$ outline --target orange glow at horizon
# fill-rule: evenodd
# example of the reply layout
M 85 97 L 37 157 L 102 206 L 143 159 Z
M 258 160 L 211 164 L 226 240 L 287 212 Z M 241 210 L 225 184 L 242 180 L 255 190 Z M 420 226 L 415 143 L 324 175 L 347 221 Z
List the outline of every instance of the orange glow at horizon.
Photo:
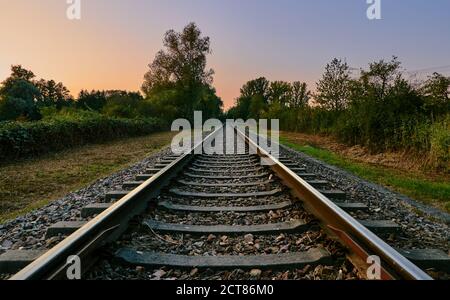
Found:
M 37 78 L 52 79 L 65 85 L 75 98 L 81 89 L 94 90 L 120 89 L 134 91 L 140 90 L 148 64 L 154 57 L 157 51 L 162 48 L 162 42 L 163 32 L 159 32 L 150 43 L 136 36 L 130 35 L 119 27 L 111 27 L 96 21 L 88 16 L 80 22 L 65 20 L 65 1 L 60 1 L 53 6 L 45 9 L 36 2 L 18 1 L 14 4 L 10 4 L 8 9 L 17 13 L 2 13 L 0 19 L 0 32 L 2 39 L 2 44 L 0 48 L 0 82 L 10 75 L 10 65 L 19 64 L 35 73 Z M 214 82 L 218 95 L 222 97 L 226 107 L 232 106 L 240 90 L 224 85 L 220 75 L 216 75 Z M 15 21 L 18 17 L 27 21 L 19 24 Z M 17 24 L 13 30 L 9 30 L 10 24 Z M 221 74 L 216 66 L 216 73 Z
M 10 65 L 19 64 L 33 71 L 37 77 L 62 82 L 76 97 L 81 89 L 91 90 L 120 89 L 136 91 L 140 89 L 147 66 L 162 47 L 162 41 L 165 31 L 172 29 L 179 31 L 190 22 L 196 22 L 204 35 L 210 37 L 213 52 L 208 58 L 208 67 L 215 69 L 214 86 L 226 109 L 233 105 L 243 84 L 249 80 L 264 76 L 269 80 L 298 81 L 306 82 L 310 90 L 314 90 L 316 81 L 320 78 L 326 64 L 336 57 L 345 59 L 351 67 L 366 68 L 368 63 L 381 59 L 388 59 L 393 55 L 398 56 L 404 69 L 415 70 L 448 65 L 450 49 L 450 42 L 442 36 L 448 36 L 449 29 L 447 16 L 450 8 L 449 1 L 442 0 L 439 5 L 426 2 L 401 0 L 386 3 L 385 8 L 389 15 L 381 21 L 374 22 L 367 20 L 365 3 L 355 4 L 360 1 L 294 0 L 273 1 L 239 0 L 216 1 L 204 0 L 187 1 L 183 0 L 81 0 L 82 13 L 79 21 L 70 21 L 66 15 L 68 5 L 66 0 L 0 0 L 0 82 L 10 74 Z M 419 23 L 416 17 L 418 12 L 423 12 Z
M 65 85 L 75 98 L 81 90 L 108 90 L 117 89 L 133 91 L 139 91 L 148 65 L 163 46 L 162 41 L 165 31 L 172 28 L 179 30 L 188 22 L 182 21 L 176 24 L 168 19 L 167 24 L 159 22 L 150 27 L 146 27 L 139 31 L 128 25 L 129 20 L 122 16 L 123 12 L 118 12 L 119 2 L 98 0 L 90 2 L 83 1 L 83 13 L 81 21 L 71 21 L 66 18 L 65 12 L 67 8 L 66 0 L 44 0 L 46 4 L 36 1 L 17 0 L 13 2 L 0 0 L 0 34 L 2 41 L 0 49 L 0 82 L 10 75 L 10 65 L 19 64 L 35 73 L 37 78 L 52 79 Z M 237 53 L 237 44 L 230 44 L 217 29 L 210 32 L 208 26 L 199 26 L 211 39 L 213 53 L 208 58 L 208 65 L 215 70 L 213 85 L 224 103 L 224 108 L 227 109 L 234 105 L 236 99 L 239 95 L 241 86 L 247 81 L 264 75 L 270 80 L 279 79 L 289 81 L 300 80 L 292 71 L 272 72 L 273 66 L 265 63 L 267 58 L 259 53 Z M 97 7 L 102 7 L 111 2 L 115 9 L 103 11 Z M 248 63 L 249 57 L 256 57 L 258 62 Z M 270 78 L 271 74 L 278 78 Z

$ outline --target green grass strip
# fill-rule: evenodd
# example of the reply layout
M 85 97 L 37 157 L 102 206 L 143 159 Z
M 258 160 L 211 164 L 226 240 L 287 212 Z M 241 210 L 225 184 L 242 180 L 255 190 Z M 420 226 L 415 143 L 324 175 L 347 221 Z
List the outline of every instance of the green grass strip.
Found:
M 293 143 L 284 137 L 280 137 L 281 144 L 337 167 L 341 168 L 369 181 L 382 185 L 394 191 L 399 192 L 419 201 L 429 204 L 444 210 L 450 213 L 450 182 L 439 180 L 431 180 L 417 174 L 410 174 L 402 171 L 366 163 L 358 162 L 348 159 L 328 150 L 322 149 L 309 145 L 301 145 Z

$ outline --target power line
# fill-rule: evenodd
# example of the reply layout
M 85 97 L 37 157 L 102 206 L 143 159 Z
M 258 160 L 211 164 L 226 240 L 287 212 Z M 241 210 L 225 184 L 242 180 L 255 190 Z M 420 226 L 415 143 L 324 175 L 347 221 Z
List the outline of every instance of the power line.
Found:
M 442 66 L 436 67 L 426 68 L 410 71 L 406 72 L 411 74 L 413 73 L 415 74 L 422 73 L 429 73 L 435 71 L 442 70 L 440 71 L 450 70 L 450 65 L 444 65 L 446 66 Z
M 403 72 L 411 76 L 418 76 L 423 75 L 429 73 L 440 71 L 445 73 L 450 72 L 450 65 L 443 65 L 445 66 L 441 66 L 425 68 L 409 71 L 407 71 Z M 361 68 L 351 67 L 349 67 L 350 72 L 360 72 L 361 70 Z

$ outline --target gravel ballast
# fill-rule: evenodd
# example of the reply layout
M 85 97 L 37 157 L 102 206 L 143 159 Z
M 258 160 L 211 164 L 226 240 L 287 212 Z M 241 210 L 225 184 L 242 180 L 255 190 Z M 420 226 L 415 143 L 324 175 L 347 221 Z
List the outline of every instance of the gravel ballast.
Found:
M 419 249 L 422 248 L 438 248 L 449 254 L 450 244 L 450 215 L 419 203 L 418 202 L 403 195 L 390 191 L 379 185 L 368 182 L 346 171 L 330 165 L 309 156 L 305 154 L 291 149 L 285 146 L 280 146 L 280 155 L 289 157 L 296 162 L 305 166 L 308 172 L 318 174 L 319 179 L 328 180 L 332 186 L 346 192 L 348 202 L 361 202 L 369 206 L 371 218 L 391 220 L 400 225 L 403 229 L 403 233 L 401 239 L 396 239 L 393 245 L 403 248 Z
M 354 202 L 363 203 L 369 206 L 370 210 L 368 214 L 372 219 L 382 219 L 394 221 L 402 227 L 402 234 L 391 241 L 388 237 L 387 242 L 395 247 L 412 249 L 431 248 L 440 249 L 449 254 L 450 238 L 449 226 L 450 222 L 450 215 L 419 203 L 407 197 L 388 190 L 378 185 L 368 182 L 345 171 L 312 158 L 304 154 L 283 146 L 279 149 L 282 155 L 290 158 L 307 169 L 308 173 L 314 173 L 318 175 L 318 179 L 324 179 L 330 182 L 332 187 L 347 192 L 347 202 Z M 133 181 L 136 175 L 144 173 L 147 168 L 169 154 L 171 149 L 167 148 L 152 155 L 138 163 L 124 170 L 102 179 L 98 180 L 89 186 L 66 196 L 30 213 L 0 225 L 0 254 L 7 250 L 30 249 L 47 249 L 57 243 L 59 239 L 45 240 L 44 236 L 47 228 L 60 221 L 80 221 L 80 210 L 86 205 L 102 201 L 104 196 L 108 192 L 122 189 L 122 184 L 126 181 Z M 155 276 L 152 270 L 143 271 L 121 267 L 113 270 L 91 274 L 91 279 L 100 278 L 125 278 L 130 273 L 137 273 L 137 278 L 158 279 L 154 277 L 194 279 L 229 279 L 247 277 L 251 277 L 250 273 L 236 274 L 232 272 L 217 273 L 207 271 L 193 271 L 187 274 L 178 270 L 163 270 L 166 276 Z M 204 199 L 185 199 L 181 201 L 172 195 L 165 195 L 163 200 L 171 200 L 175 203 L 183 204 L 209 206 L 214 205 L 233 205 L 237 206 L 255 204 L 254 199 L 216 199 L 213 204 Z M 291 273 L 262 273 L 259 278 L 268 279 L 296 279 L 303 278 L 310 279 L 321 276 L 323 270 L 314 269 L 308 270 L 297 270 Z M 197 224 L 191 220 L 192 214 L 173 213 L 165 215 L 163 219 L 167 221 Z M 270 196 L 257 205 L 270 204 L 286 200 L 284 196 Z M 291 218 L 290 214 L 284 210 L 277 211 L 282 222 L 286 218 Z M 232 192 L 247 190 L 260 191 L 260 186 L 240 188 Z M 260 213 L 261 224 L 271 218 L 269 213 Z M 330 279 L 338 279 L 339 268 L 330 272 Z M 206 236 L 195 242 L 207 243 Z M 353 271 L 349 270 L 348 278 L 353 278 Z M 193 191 L 200 192 L 202 188 L 194 187 Z M 303 238 L 300 236 L 293 236 L 291 240 Z M 248 214 L 241 214 L 244 221 Z M 221 175 L 212 172 L 210 175 Z M 223 192 L 230 188 L 222 188 Z M 208 223 L 215 219 L 207 219 Z M 263 181 L 270 178 L 263 177 Z M 267 244 L 272 242 L 267 239 Z M 217 182 L 213 180 L 205 182 Z
M 151 155 L 145 159 L 124 170 L 102 179 L 96 181 L 87 187 L 69 194 L 68 195 L 32 212 L 0 225 L 0 254 L 7 250 L 30 249 L 45 249 L 57 242 L 56 240 L 48 241 L 44 239 L 45 234 L 48 227 L 60 221 L 76 221 L 81 220 L 80 215 L 81 209 L 86 205 L 102 201 L 104 195 L 108 192 L 116 190 L 121 190 L 123 182 L 133 180 L 136 175 L 143 173 L 148 166 L 154 164 L 162 157 L 169 155 L 170 149 L 168 147 Z

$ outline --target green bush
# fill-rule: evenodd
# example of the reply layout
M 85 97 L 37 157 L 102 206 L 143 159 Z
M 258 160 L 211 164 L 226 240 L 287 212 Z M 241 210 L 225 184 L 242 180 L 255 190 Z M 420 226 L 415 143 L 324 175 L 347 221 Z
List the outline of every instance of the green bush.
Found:
M 448 115 L 443 121 L 436 123 L 431 126 L 431 135 L 430 140 L 431 148 L 430 152 L 432 161 L 435 166 L 443 169 L 450 172 L 450 115 Z
M 111 118 L 93 113 L 87 112 L 80 114 L 73 111 L 69 111 L 65 113 L 51 116 L 41 121 L 33 122 L 6 122 L 0 123 L 0 161 L 10 159 L 26 157 L 92 143 L 98 143 L 107 141 L 118 138 L 142 135 L 162 130 L 167 128 L 159 119 L 129 119 Z

